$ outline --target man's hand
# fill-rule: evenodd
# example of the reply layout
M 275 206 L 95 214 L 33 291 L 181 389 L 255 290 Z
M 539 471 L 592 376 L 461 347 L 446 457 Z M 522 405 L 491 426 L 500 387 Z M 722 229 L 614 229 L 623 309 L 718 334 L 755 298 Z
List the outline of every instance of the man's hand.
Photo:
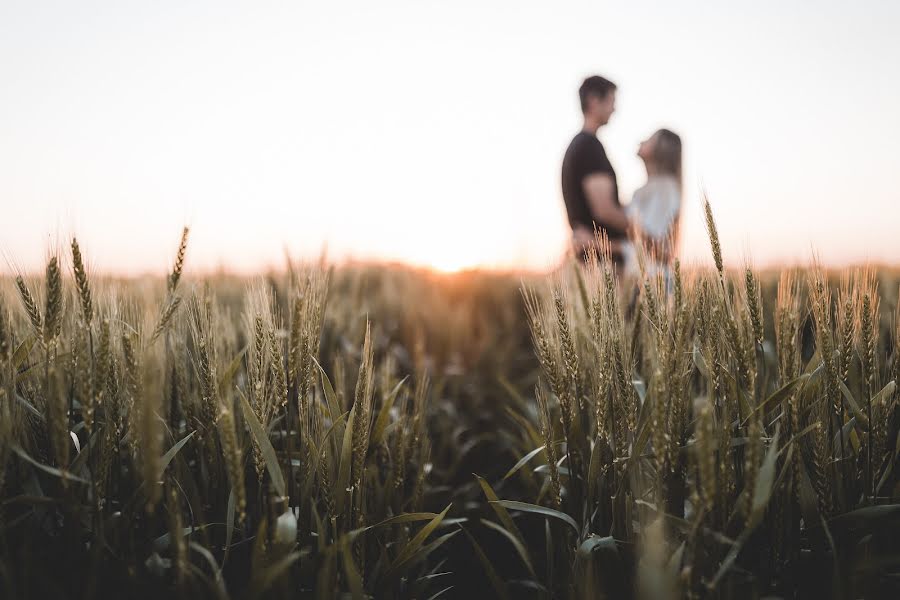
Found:
M 573 242 L 577 247 L 582 248 L 590 246 L 594 244 L 596 240 L 593 232 L 588 227 L 581 225 L 576 225 L 573 229 Z
M 573 229 L 573 244 L 577 252 L 583 252 L 590 248 L 598 245 L 598 241 L 594 232 L 584 225 L 576 225 Z M 610 252 L 615 255 L 622 252 L 623 245 L 623 241 L 618 239 L 608 240 Z

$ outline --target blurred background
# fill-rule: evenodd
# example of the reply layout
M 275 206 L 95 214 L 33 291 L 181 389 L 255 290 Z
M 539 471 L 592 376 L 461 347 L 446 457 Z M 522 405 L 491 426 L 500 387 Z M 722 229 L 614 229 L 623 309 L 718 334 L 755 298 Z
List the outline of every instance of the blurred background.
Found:
M 759 266 L 807 261 L 814 248 L 827 265 L 899 261 L 897 168 L 900 164 L 899 2 L 888 0 L 803 2 L 796 0 L 745 2 L 437 2 L 50 2 L 5 0 L 0 6 L 0 188 L 2 269 L 40 269 L 49 248 L 78 234 L 94 269 L 119 273 L 167 270 L 183 223 L 192 226 L 191 268 L 247 272 L 282 263 L 284 254 L 314 257 L 326 247 L 330 258 L 399 261 L 449 271 L 472 267 L 544 269 L 559 262 L 569 237 L 559 186 L 562 153 L 581 123 L 576 89 L 585 76 L 598 73 L 618 83 L 618 112 L 600 134 L 619 176 L 623 202 L 644 180 L 643 168 L 635 155 L 637 143 L 662 125 L 673 129 L 685 139 L 685 193 L 681 255 L 689 261 L 708 259 L 700 208 L 701 188 L 711 196 L 728 260 L 736 265 L 749 257 Z

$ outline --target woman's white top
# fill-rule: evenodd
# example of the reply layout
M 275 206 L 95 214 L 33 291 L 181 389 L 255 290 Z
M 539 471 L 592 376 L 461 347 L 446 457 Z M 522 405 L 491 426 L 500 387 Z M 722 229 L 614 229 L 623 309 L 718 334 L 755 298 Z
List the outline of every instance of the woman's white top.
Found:
M 681 206 L 681 188 L 676 178 L 669 175 L 650 176 L 646 184 L 634 192 L 632 200 L 625 208 L 627 217 L 641 236 L 661 242 L 669 235 L 675 222 L 679 215 Z M 626 272 L 633 275 L 639 275 L 636 250 L 631 241 L 623 248 L 626 264 Z M 664 265 L 647 264 L 648 270 L 652 273 Z

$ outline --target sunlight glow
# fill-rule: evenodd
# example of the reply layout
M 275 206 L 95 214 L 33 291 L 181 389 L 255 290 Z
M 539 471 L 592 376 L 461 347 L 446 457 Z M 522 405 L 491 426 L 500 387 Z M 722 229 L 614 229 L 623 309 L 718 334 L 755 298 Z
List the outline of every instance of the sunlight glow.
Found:
M 456 273 L 466 268 L 473 267 L 476 265 L 467 265 L 461 262 L 454 257 L 450 256 L 446 256 L 433 259 L 430 264 L 431 268 L 437 271 L 445 273 Z
M 894 180 L 900 152 L 900 79 L 886 76 L 900 63 L 900 2 L 798 4 L 764 0 L 736 11 L 709 2 L 430 2 L 397 0 L 378 3 L 324 3 L 102 2 L 92 11 L 69 1 L 0 3 L 0 210 L 0 251 L 22 268 L 40 269 L 50 240 L 77 234 L 98 269 L 126 272 L 163 270 L 183 224 L 192 226 L 191 268 L 249 271 L 280 264 L 286 247 L 292 255 L 316 257 L 325 245 L 334 259 L 397 260 L 447 271 L 477 266 L 543 268 L 557 264 L 570 238 L 560 195 L 559 168 L 566 145 L 581 125 L 576 90 L 583 76 L 600 72 L 619 84 L 618 111 L 601 135 L 618 175 L 623 202 L 645 181 L 643 167 L 634 154 L 638 142 L 660 126 L 672 127 L 685 141 L 682 253 L 686 261 L 710 261 L 698 202 L 701 183 L 711 195 L 727 260 L 737 265 L 750 256 L 757 265 L 808 259 L 814 246 L 824 262 L 900 261 L 896 235 L 900 189 Z

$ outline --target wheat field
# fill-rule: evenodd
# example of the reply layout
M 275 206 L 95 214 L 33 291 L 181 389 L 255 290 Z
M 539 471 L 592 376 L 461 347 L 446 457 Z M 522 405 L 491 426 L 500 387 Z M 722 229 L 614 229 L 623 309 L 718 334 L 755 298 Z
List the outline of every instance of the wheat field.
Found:
M 713 267 L 675 267 L 671 276 L 620 282 L 607 259 L 568 263 L 547 276 L 473 272 L 448 275 L 402 267 L 309 263 L 252 278 L 190 276 L 188 230 L 184 230 L 171 272 L 158 278 L 115 279 L 85 270 L 89 250 L 76 242 L 49 258 L 43 277 L 20 275 L 0 281 L 0 596 L 7 598 L 556 598 L 879 598 L 900 595 L 900 473 L 896 382 L 900 373 L 899 275 L 888 269 L 826 270 L 817 265 L 778 272 L 724 269 L 713 214 L 706 204 Z

